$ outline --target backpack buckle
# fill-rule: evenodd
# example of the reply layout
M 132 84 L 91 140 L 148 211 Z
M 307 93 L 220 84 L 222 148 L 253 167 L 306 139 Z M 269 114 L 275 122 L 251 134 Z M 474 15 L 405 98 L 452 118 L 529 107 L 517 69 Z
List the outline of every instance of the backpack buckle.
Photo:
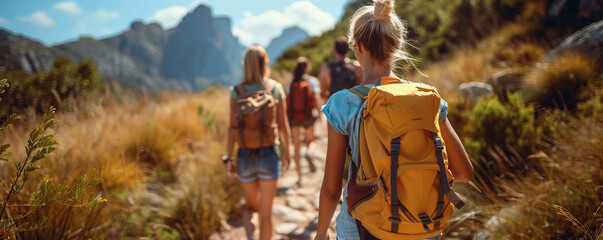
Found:
M 391 156 L 398 156 L 400 151 L 400 143 L 399 138 L 393 138 L 391 144 Z
M 431 219 L 427 214 L 423 213 L 421 214 L 419 214 L 419 218 L 421 222 L 421 223 L 426 224 L 430 224 L 432 223 Z
M 444 149 L 444 146 L 442 140 L 436 133 L 431 133 L 433 134 L 433 138 L 435 143 L 436 149 Z
M 389 217 L 388 220 L 389 221 L 393 223 L 399 224 L 401 223 L 401 219 L 392 217 Z

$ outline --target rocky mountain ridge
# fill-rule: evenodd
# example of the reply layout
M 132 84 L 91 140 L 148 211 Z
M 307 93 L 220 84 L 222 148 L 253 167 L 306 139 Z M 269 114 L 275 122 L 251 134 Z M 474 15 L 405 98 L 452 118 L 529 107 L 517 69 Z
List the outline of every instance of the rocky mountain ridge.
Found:
M 208 5 L 200 5 L 183 18 L 182 22 L 175 28 L 166 30 L 156 23 L 146 24 L 140 21 L 133 22 L 128 30 L 115 36 L 98 40 L 88 37 L 81 37 L 77 40 L 54 46 L 48 47 L 39 42 L 0 28 L 0 74 L 13 71 L 23 71 L 29 74 L 36 72 L 49 70 L 54 59 L 58 57 L 70 57 L 74 63 L 88 58 L 96 63 L 104 81 L 118 80 L 124 85 L 135 88 L 143 87 L 152 91 L 158 91 L 164 89 L 179 89 L 200 90 L 213 83 L 228 84 L 238 82 L 241 76 L 240 62 L 245 48 L 231 32 L 231 20 L 227 17 L 214 17 Z
M 273 39 L 267 47 L 266 49 L 269 55 L 270 61 L 270 65 L 273 65 L 284 51 L 288 48 L 297 44 L 309 38 L 309 34 L 298 26 L 295 26 L 284 29 L 281 35 Z

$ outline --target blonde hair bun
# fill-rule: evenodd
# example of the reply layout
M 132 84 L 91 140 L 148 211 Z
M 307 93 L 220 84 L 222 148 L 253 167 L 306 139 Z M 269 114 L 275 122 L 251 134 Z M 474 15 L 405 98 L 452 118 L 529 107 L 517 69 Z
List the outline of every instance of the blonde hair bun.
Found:
M 392 11 L 394 7 L 394 2 L 391 0 L 373 0 L 374 6 L 374 15 L 376 20 L 387 20 L 391 19 L 392 15 Z

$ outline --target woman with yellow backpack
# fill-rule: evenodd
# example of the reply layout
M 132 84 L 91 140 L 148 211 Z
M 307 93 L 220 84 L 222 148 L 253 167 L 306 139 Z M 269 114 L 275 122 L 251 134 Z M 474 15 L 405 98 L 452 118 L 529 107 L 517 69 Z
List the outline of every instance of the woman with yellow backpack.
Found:
M 364 78 L 361 85 L 334 94 L 322 109 L 328 121 L 328 144 L 324 177 L 320 194 L 318 225 L 316 239 L 330 239 L 327 231 L 341 195 L 345 156 L 348 149 L 352 156 L 347 184 L 343 192 L 344 200 L 336 220 L 337 240 L 369 239 L 439 239 L 443 230 L 455 207 L 460 208 L 465 204 L 451 189 L 453 182 L 468 182 L 473 174 L 473 168 L 460 140 L 447 119 L 447 103 L 441 99 L 436 89 L 428 85 L 401 80 L 392 73 L 395 61 L 409 59 L 408 54 L 401 50 L 405 43 L 406 28 L 393 11 L 394 5 L 392 0 L 373 0 L 374 5 L 361 7 L 352 17 L 348 34 L 350 43 L 364 72 Z

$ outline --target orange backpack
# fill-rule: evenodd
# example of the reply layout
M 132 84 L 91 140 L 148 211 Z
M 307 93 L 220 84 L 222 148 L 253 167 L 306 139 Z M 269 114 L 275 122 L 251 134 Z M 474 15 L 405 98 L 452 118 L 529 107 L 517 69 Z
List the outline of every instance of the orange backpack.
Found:
M 432 237 L 441 233 L 453 212 L 453 206 L 460 208 L 465 204 L 451 188 L 453 176 L 449 169 L 445 146 L 439 128 L 439 113 L 440 97 L 435 88 L 427 85 L 412 83 L 403 83 L 398 79 L 385 77 L 374 87 L 357 86 L 349 90 L 365 99 L 359 131 L 359 149 L 358 166 L 351 164 L 352 172 L 348 185 L 348 195 L 346 199 L 351 216 L 357 219 L 357 223 L 374 236 L 381 239 L 415 239 Z M 359 232 L 364 230 L 359 225 Z
M 301 123 L 310 120 L 312 117 L 312 111 L 315 107 L 315 99 L 313 90 L 311 85 L 309 81 L 302 79 L 303 80 L 295 81 L 291 82 L 289 93 L 287 97 L 287 108 L 288 118 L 293 121 Z
M 275 143 L 277 123 L 276 122 L 276 105 L 275 100 L 271 93 L 274 86 L 276 84 L 274 80 L 267 80 L 264 85 L 264 89 L 254 92 L 247 92 L 241 84 L 235 86 L 234 88 L 238 95 L 234 105 L 232 106 L 231 125 L 235 132 L 235 140 L 240 148 L 251 149 L 257 149 L 271 146 Z

